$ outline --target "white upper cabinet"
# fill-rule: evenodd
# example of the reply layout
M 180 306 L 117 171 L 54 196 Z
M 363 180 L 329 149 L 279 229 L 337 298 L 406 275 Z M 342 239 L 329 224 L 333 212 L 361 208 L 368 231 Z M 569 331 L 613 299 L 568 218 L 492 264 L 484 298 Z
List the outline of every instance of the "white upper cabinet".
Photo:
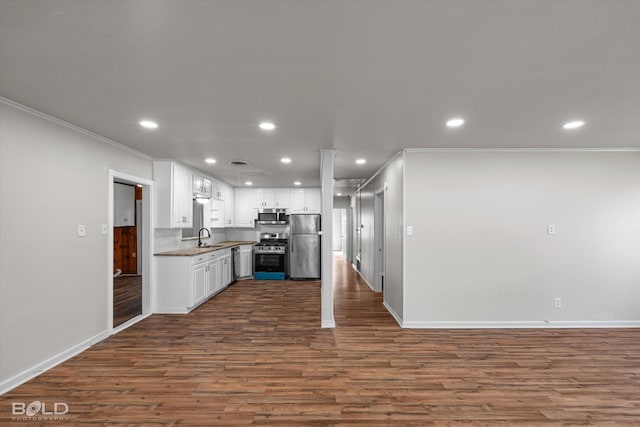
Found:
M 274 208 L 290 208 L 290 189 L 274 189 Z
M 255 193 L 254 189 L 238 188 L 235 192 L 235 227 L 249 227 L 254 228 L 255 226 L 256 211 L 257 211 L 255 204 Z
M 274 191 L 271 189 L 253 189 L 254 199 L 254 208 L 271 208 L 275 206 Z
M 224 207 L 225 211 L 224 218 L 224 227 L 235 227 L 235 196 L 233 187 L 222 183 L 222 189 L 224 200 Z
M 307 188 L 303 189 L 296 189 L 290 190 L 290 213 L 296 214 L 297 213 L 320 213 L 321 203 L 320 190 L 313 188 Z
M 192 227 L 192 208 L 193 190 L 192 173 L 186 168 L 176 163 L 169 161 L 154 161 L 153 165 L 154 181 L 154 203 L 155 227 L 160 228 L 187 228 Z
M 224 200 L 223 184 L 222 183 L 215 180 L 212 180 L 211 189 L 211 197 L 216 200 Z
M 193 186 L 192 188 L 193 196 L 200 196 L 206 198 L 211 198 L 212 194 L 212 180 L 204 176 L 196 174 L 193 174 Z
M 254 190 L 254 206 L 259 209 L 266 208 L 289 208 L 290 202 L 290 189 L 279 189 L 263 188 Z
M 321 190 L 316 188 L 306 188 L 305 191 L 305 200 L 308 213 L 314 213 L 321 214 Z

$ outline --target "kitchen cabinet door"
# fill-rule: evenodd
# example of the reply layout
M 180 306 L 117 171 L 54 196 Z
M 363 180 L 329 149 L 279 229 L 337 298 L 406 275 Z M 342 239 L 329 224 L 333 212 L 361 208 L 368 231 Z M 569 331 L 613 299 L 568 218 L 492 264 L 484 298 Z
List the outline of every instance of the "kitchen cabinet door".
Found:
M 253 189 L 254 199 L 254 207 L 258 209 L 268 208 L 272 208 L 275 206 L 274 193 L 274 189 Z
M 221 258 L 219 262 L 220 263 L 219 267 L 220 271 L 220 287 L 223 288 L 227 286 L 231 283 L 232 278 L 231 277 L 232 272 L 231 269 L 231 257 L 227 255 Z
M 224 207 L 225 211 L 224 216 L 224 227 L 235 227 L 235 202 L 234 191 L 233 187 L 223 184 L 224 200 Z
M 184 167 L 176 163 L 168 161 L 155 161 L 153 164 L 154 184 L 154 219 L 155 227 L 160 228 L 180 228 L 192 226 L 192 181 L 191 172 Z
M 290 191 L 290 213 L 305 213 L 305 189 L 295 189 Z
M 207 262 L 207 277 L 206 281 L 207 285 L 206 294 L 208 297 L 218 291 L 219 287 L 219 259 L 214 259 Z
M 201 263 L 193 266 L 192 269 L 192 283 L 193 301 L 193 305 L 197 304 L 206 297 L 208 274 L 207 263 Z
M 287 209 L 290 207 L 290 189 L 275 189 L 274 192 L 274 208 Z
M 240 277 L 249 277 L 253 275 L 253 251 L 251 247 L 241 246 L 240 249 Z
M 195 195 L 200 195 L 208 198 L 212 197 L 212 183 L 211 179 L 201 175 L 196 174 L 192 174 L 193 179 L 192 180 L 192 193 L 195 197 Z
M 305 213 L 311 213 L 315 214 L 320 213 L 321 205 L 320 189 L 312 188 L 307 188 L 303 189 L 298 189 L 290 190 L 290 213 L 296 214 Z
M 254 204 L 254 194 L 253 189 L 236 189 L 235 198 L 235 227 L 246 227 L 255 228 L 255 222 L 256 210 Z
M 313 188 L 305 189 L 305 197 L 306 213 L 317 213 L 317 214 L 321 213 L 321 190 Z

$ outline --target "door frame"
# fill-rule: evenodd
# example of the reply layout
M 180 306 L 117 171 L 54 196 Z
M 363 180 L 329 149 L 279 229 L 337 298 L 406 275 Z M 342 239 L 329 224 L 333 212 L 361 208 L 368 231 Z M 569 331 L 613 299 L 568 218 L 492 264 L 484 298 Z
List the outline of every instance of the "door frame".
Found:
M 385 212 L 384 205 L 384 189 L 374 194 L 374 285 L 374 292 L 382 292 L 384 285 L 385 250 L 385 241 L 384 237 L 385 231 L 384 216 Z
M 112 335 L 121 331 L 152 314 L 153 278 L 153 258 L 152 254 L 153 242 L 153 214 L 152 210 L 153 204 L 153 181 L 148 179 L 109 169 L 108 174 L 108 208 L 107 241 L 107 315 L 106 323 L 108 334 Z M 142 185 L 142 227 L 140 227 L 142 235 L 142 244 L 137 251 L 142 254 L 142 268 L 139 272 L 142 276 L 142 314 L 131 319 L 116 328 L 113 327 L 113 306 L 114 298 L 113 289 L 114 283 L 113 279 L 114 223 L 114 186 L 116 180 L 123 181 L 136 185 Z

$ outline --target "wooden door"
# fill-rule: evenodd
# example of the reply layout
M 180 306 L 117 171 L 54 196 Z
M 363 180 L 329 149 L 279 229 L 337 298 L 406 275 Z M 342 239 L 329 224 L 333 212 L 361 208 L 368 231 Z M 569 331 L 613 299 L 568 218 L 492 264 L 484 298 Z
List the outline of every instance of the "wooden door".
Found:
M 123 274 L 137 274 L 137 230 L 135 226 L 130 226 L 128 227 L 114 227 L 114 274 L 119 268 Z

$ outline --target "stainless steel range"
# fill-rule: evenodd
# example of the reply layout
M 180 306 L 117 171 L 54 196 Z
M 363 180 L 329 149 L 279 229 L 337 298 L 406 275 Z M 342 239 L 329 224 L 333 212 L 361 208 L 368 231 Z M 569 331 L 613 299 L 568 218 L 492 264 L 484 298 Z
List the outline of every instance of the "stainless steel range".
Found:
M 287 254 L 288 234 L 284 233 L 262 233 L 260 237 L 260 242 L 255 245 L 254 252 L 255 279 L 260 280 L 285 280 L 288 268 Z

